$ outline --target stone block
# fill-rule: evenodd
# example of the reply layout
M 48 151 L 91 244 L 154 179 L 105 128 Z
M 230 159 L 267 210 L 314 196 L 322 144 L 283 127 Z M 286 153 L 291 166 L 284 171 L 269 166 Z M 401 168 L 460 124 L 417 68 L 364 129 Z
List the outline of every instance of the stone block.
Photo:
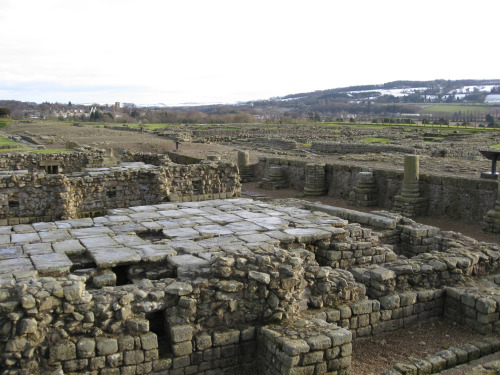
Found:
M 226 345 L 235 344 L 239 343 L 240 331 L 238 330 L 228 330 L 230 331 L 214 332 L 213 335 L 213 346 L 221 346 Z
M 50 362 L 55 363 L 53 362 L 58 362 L 71 360 L 76 359 L 76 347 L 74 343 L 70 341 L 66 341 L 68 342 L 64 342 L 52 345 L 50 349 Z
M 117 339 L 111 338 L 99 338 L 96 342 L 97 353 L 99 356 L 103 356 L 113 354 L 118 352 L 118 343 Z
M 316 335 L 318 336 L 314 336 L 306 338 L 305 339 L 305 340 L 309 346 L 311 351 L 322 350 L 326 349 L 331 347 L 332 342 L 330 338 L 328 336 L 322 335 Z
M 148 333 L 140 336 L 141 340 L 142 349 L 145 350 L 157 349 L 158 347 L 158 339 L 156 334 L 152 332 Z
M 77 354 L 79 358 L 91 358 L 95 356 L 95 348 L 96 344 L 94 340 L 95 339 L 87 338 L 82 338 L 77 342 L 76 346 Z

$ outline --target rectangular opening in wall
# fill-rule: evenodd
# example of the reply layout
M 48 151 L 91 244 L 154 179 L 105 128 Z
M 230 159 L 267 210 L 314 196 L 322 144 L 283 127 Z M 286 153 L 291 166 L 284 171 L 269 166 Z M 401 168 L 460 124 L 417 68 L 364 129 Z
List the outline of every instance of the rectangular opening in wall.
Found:
M 158 352 L 160 358 L 165 358 L 171 352 L 169 338 L 167 332 L 167 325 L 164 311 L 154 311 L 146 314 L 146 318 L 149 322 L 150 332 L 156 333 L 158 340 Z
M 19 210 L 19 198 L 17 194 L 15 193 L 8 195 L 8 206 L 9 210 Z
M 203 193 L 202 188 L 202 181 L 200 180 L 192 180 L 193 191 L 193 195 L 198 195 Z
M 114 198 L 116 198 L 117 194 L 117 192 L 116 187 L 111 187 L 106 193 L 107 197 L 111 199 Z
M 129 266 L 116 266 L 111 269 L 116 275 L 116 286 L 127 285 L 132 283 L 129 279 Z
M 46 165 L 45 168 L 46 173 L 49 174 L 58 174 L 59 172 L 59 166 L 57 165 Z

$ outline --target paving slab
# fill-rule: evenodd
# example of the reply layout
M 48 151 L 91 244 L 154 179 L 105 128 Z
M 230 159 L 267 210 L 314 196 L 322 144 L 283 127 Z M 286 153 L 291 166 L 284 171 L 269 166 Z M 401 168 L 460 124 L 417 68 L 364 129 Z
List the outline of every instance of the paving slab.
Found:
M 145 205 L 141 206 L 137 206 L 129 207 L 132 211 L 138 212 L 151 211 L 156 211 L 157 209 L 157 207 L 153 205 Z
M 81 218 L 77 219 L 73 219 L 57 221 L 55 223 L 57 227 L 61 229 L 78 228 L 90 227 L 94 224 L 91 218 Z
M 71 255 L 74 254 L 80 254 L 86 251 L 86 250 L 81 244 L 79 240 L 66 240 L 68 241 L 64 241 L 53 243 L 52 245 L 54 252 L 60 252 Z
M 195 245 L 200 246 L 205 249 L 210 249 L 215 247 L 219 247 L 230 243 L 241 243 L 241 242 L 236 236 L 232 235 L 225 235 L 227 236 L 214 237 L 201 240 L 194 242 L 196 243 L 193 242 Z
M 192 216 L 205 214 L 206 213 L 202 210 L 198 208 L 181 208 L 183 209 L 179 209 L 179 212 L 186 214 L 188 216 Z
M 90 228 L 74 229 L 70 229 L 69 232 L 74 238 L 95 237 L 96 236 L 107 235 L 105 234 L 113 235 L 114 233 L 110 228 L 106 227 L 91 227 Z
M 192 228 L 177 228 L 175 229 L 165 229 L 164 228 L 163 233 L 165 237 L 171 239 L 175 238 L 192 239 L 200 238 L 201 237 L 200 233 L 196 230 Z
M 120 265 L 125 265 L 130 264 L 137 263 L 141 261 L 141 257 L 136 250 L 124 247 L 119 248 L 108 248 L 94 249 L 90 250 L 90 254 L 92 258 L 96 264 L 98 268 L 111 268 Z
M 40 222 L 36 223 L 33 223 L 32 225 L 35 230 L 35 231 L 39 232 L 56 230 L 57 228 L 56 224 L 53 222 Z
M 24 271 L 30 271 L 35 269 L 31 260 L 28 256 L 18 258 L 2 260 L 0 262 L 0 274 L 11 274 L 15 272 Z
M 242 221 L 235 222 L 225 225 L 225 228 L 230 230 L 234 232 L 237 235 L 241 234 L 241 232 L 258 231 L 264 231 L 263 227 L 257 225 L 249 221 L 244 220 Z
M 63 253 L 53 253 L 49 254 L 35 255 L 30 256 L 31 259 L 35 268 L 39 274 L 45 274 L 49 273 L 58 272 L 63 273 L 68 272 L 73 264 L 69 258 Z
M 206 248 L 199 245 L 200 241 L 194 242 L 196 241 L 188 240 L 174 240 L 176 241 L 171 241 L 167 244 L 170 246 L 174 249 L 179 253 L 199 254 L 206 251 Z
M 73 239 L 72 238 L 67 229 L 57 229 L 55 230 L 45 231 L 39 232 L 40 237 L 43 243 L 44 242 L 55 242 Z
M 28 243 L 39 242 L 40 240 L 40 236 L 36 233 L 13 233 L 15 234 L 11 234 L 11 241 L 12 243 L 23 244 Z
M 189 214 L 182 212 L 179 210 L 161 210 L 163 211 L 158 211 L 159 214 L 166 218 L 175 218 L 186 217 L 190 216 Z
M 252 219 L 263 218 L 268 217 L 268 215 L 264 213 L 260 212 L 256 212 L 241 210 L 237 211 L 234 211 L 233 213 L 238 216 L 239 216 L 244 219 Z
M 117 247 L 120 245 L 114 240 L 114 236 L 113 238 L 107 235 L 103 235 L 105 236 L 101 236 L 85 237 L 81 238 L 80 241 L 84 247 L 88 249 L 87 250 L 108 247 L 106 248 Z
M 117 243 L 126 247 L 135 246 L 145 245 L 149 244 L 149 241 L 147 241 L 135 234 L 121 234 L 123 235 L 118 235 L 113 237 L 113 240 Z
M 49 254 L 54 252 L 50 243 L 35 243 L 33 244 L 29 244 L 23 245 L 23 252 L 28 255 L 34 255 Z
M 142 221 L 151 220 L 164 217 L 157 211 L 142 211 L 144 212 L 133 213 L 129 215 L 134 221 L 138 222 Z
M 123 215 L 111 215 L 106 217 L 109 221 L 110 222 L 114 224 L 120 223 L 124 223 L 134 221 L 129 216 Z
M 289 222 L 289 221 L 279 217 L 265 217 L 263 218 L 259 218 L 249 219 L 247 220 L 251 222 L 264 228 L 268 230 L 278 230 L 288 228 Z
M 152 245 L 148 245 L 134 246 L 133 249 L 137 251 L 141 257 L 143 262 L 159 262 L 163 261 L 167 258 L 172 256 L 177 255 L 177 251 L 170 246 L 166 244 L 154 244 Z
M 16 233 L 32 233 L 36 232 L 32 225 L 30 224 L 17 224 L 19 225 L 15 225 L 12 227 L 12 231 Z
M 260 242 L 267 242 L 272 240 L 272 238 L 264 234 L 260 233 L 259 234 L 255 234 L 245 235 L 238 236 L 238 238 L 247 243 Z
M 177 205 L 175 204 L 170 203 L 167 203 L 163 204 L 153 205 L 153 207 L 154 207 L 161 211 L 166 210 L 168 210 L 177 209 Z
M 241 221 L 241 217 L 233 214 L 232 213 L 228 213 L 226 214 L 211 215 L 207 217 L 214 222 L 220 224 L 227 224 L 229 223 Z M 207 215 L 206 212 L 205 215 Z
M 233 231 L 222 226 L 218 225 L 206 225 L 202 226 L 197 226 L 196 229 L 200 234 L 204 236 L 208 235 L 219 236 L 229 235 L 233 234 Z
M 269 232 L 265 232 L 265 234 L 274 239 L 276 239 L 282 243 L 289 244 L 289 243 L 293 243 L 295 240 L 295 236 L 290 234 L 279 231 L 267 231 Z
M 114 225 L 110 227 L 110 230 L 115 233 L 134 232 L 138 233 L 147 231 L 147 230 L 144 226 L 139 223 L 133 222 L 134 221 L 127 223 L 118 225 Z
M 295 236 L 298 242 L 311 242 L 321 240 L 330 239 L 331 235 L 328 231 L 312 228 L 291 228 L 283 230 L 286 233 Z
M 200 268 L 209 267 L 210 263 L 206 260 L 189 254 L 182 255 L 178 255 L 174 256 L 168 258 L 168 262 L 173 266 L 177 268 L 181 267 L 186 268 Z
M 23 256 L 23 250 L 21 246 L 17 246 L 11 245 L 11 246 L 3 248 L 0 249 L 0 260 L 11 259 L 21 257 Z

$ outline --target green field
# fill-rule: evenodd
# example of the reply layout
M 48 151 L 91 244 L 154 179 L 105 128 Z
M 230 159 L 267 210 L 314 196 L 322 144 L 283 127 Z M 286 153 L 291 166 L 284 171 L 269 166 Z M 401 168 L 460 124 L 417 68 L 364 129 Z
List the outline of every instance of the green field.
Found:
M 424 108 L 419 111 L 420 114 L 452 114 L 460 112 L 463 113 L 487 113 L 491 112 L 500 111 L 500 106 L 496 105 L 468 105 L 446 104 L 439 104 L 430 106 Z
M 5 137 L 0 136 L 0 145 L 13 145 L 17 143 Z

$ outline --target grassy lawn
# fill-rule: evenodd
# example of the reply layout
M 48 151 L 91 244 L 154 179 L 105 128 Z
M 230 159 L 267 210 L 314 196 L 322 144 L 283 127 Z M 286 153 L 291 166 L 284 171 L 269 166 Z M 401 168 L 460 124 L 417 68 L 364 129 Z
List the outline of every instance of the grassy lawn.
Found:
M 0 145 L 14 145 L 17 143 L 5 137 L 0 136 Z
M 489 148 L 491 148 L 496 150 L 500 150 L 500 144 L 497 144 L 489 146 Z
M 492 111 L 499 110 L 500 108 L 499 106 L 489 105 L 468 105 L 446 104 L 438 104 L 426 107 L 420 110 L 419 113 L 424 114 L 452 114 L 457 112 L 468 113 L 466 112 L 475 113 L 482 113 Z

